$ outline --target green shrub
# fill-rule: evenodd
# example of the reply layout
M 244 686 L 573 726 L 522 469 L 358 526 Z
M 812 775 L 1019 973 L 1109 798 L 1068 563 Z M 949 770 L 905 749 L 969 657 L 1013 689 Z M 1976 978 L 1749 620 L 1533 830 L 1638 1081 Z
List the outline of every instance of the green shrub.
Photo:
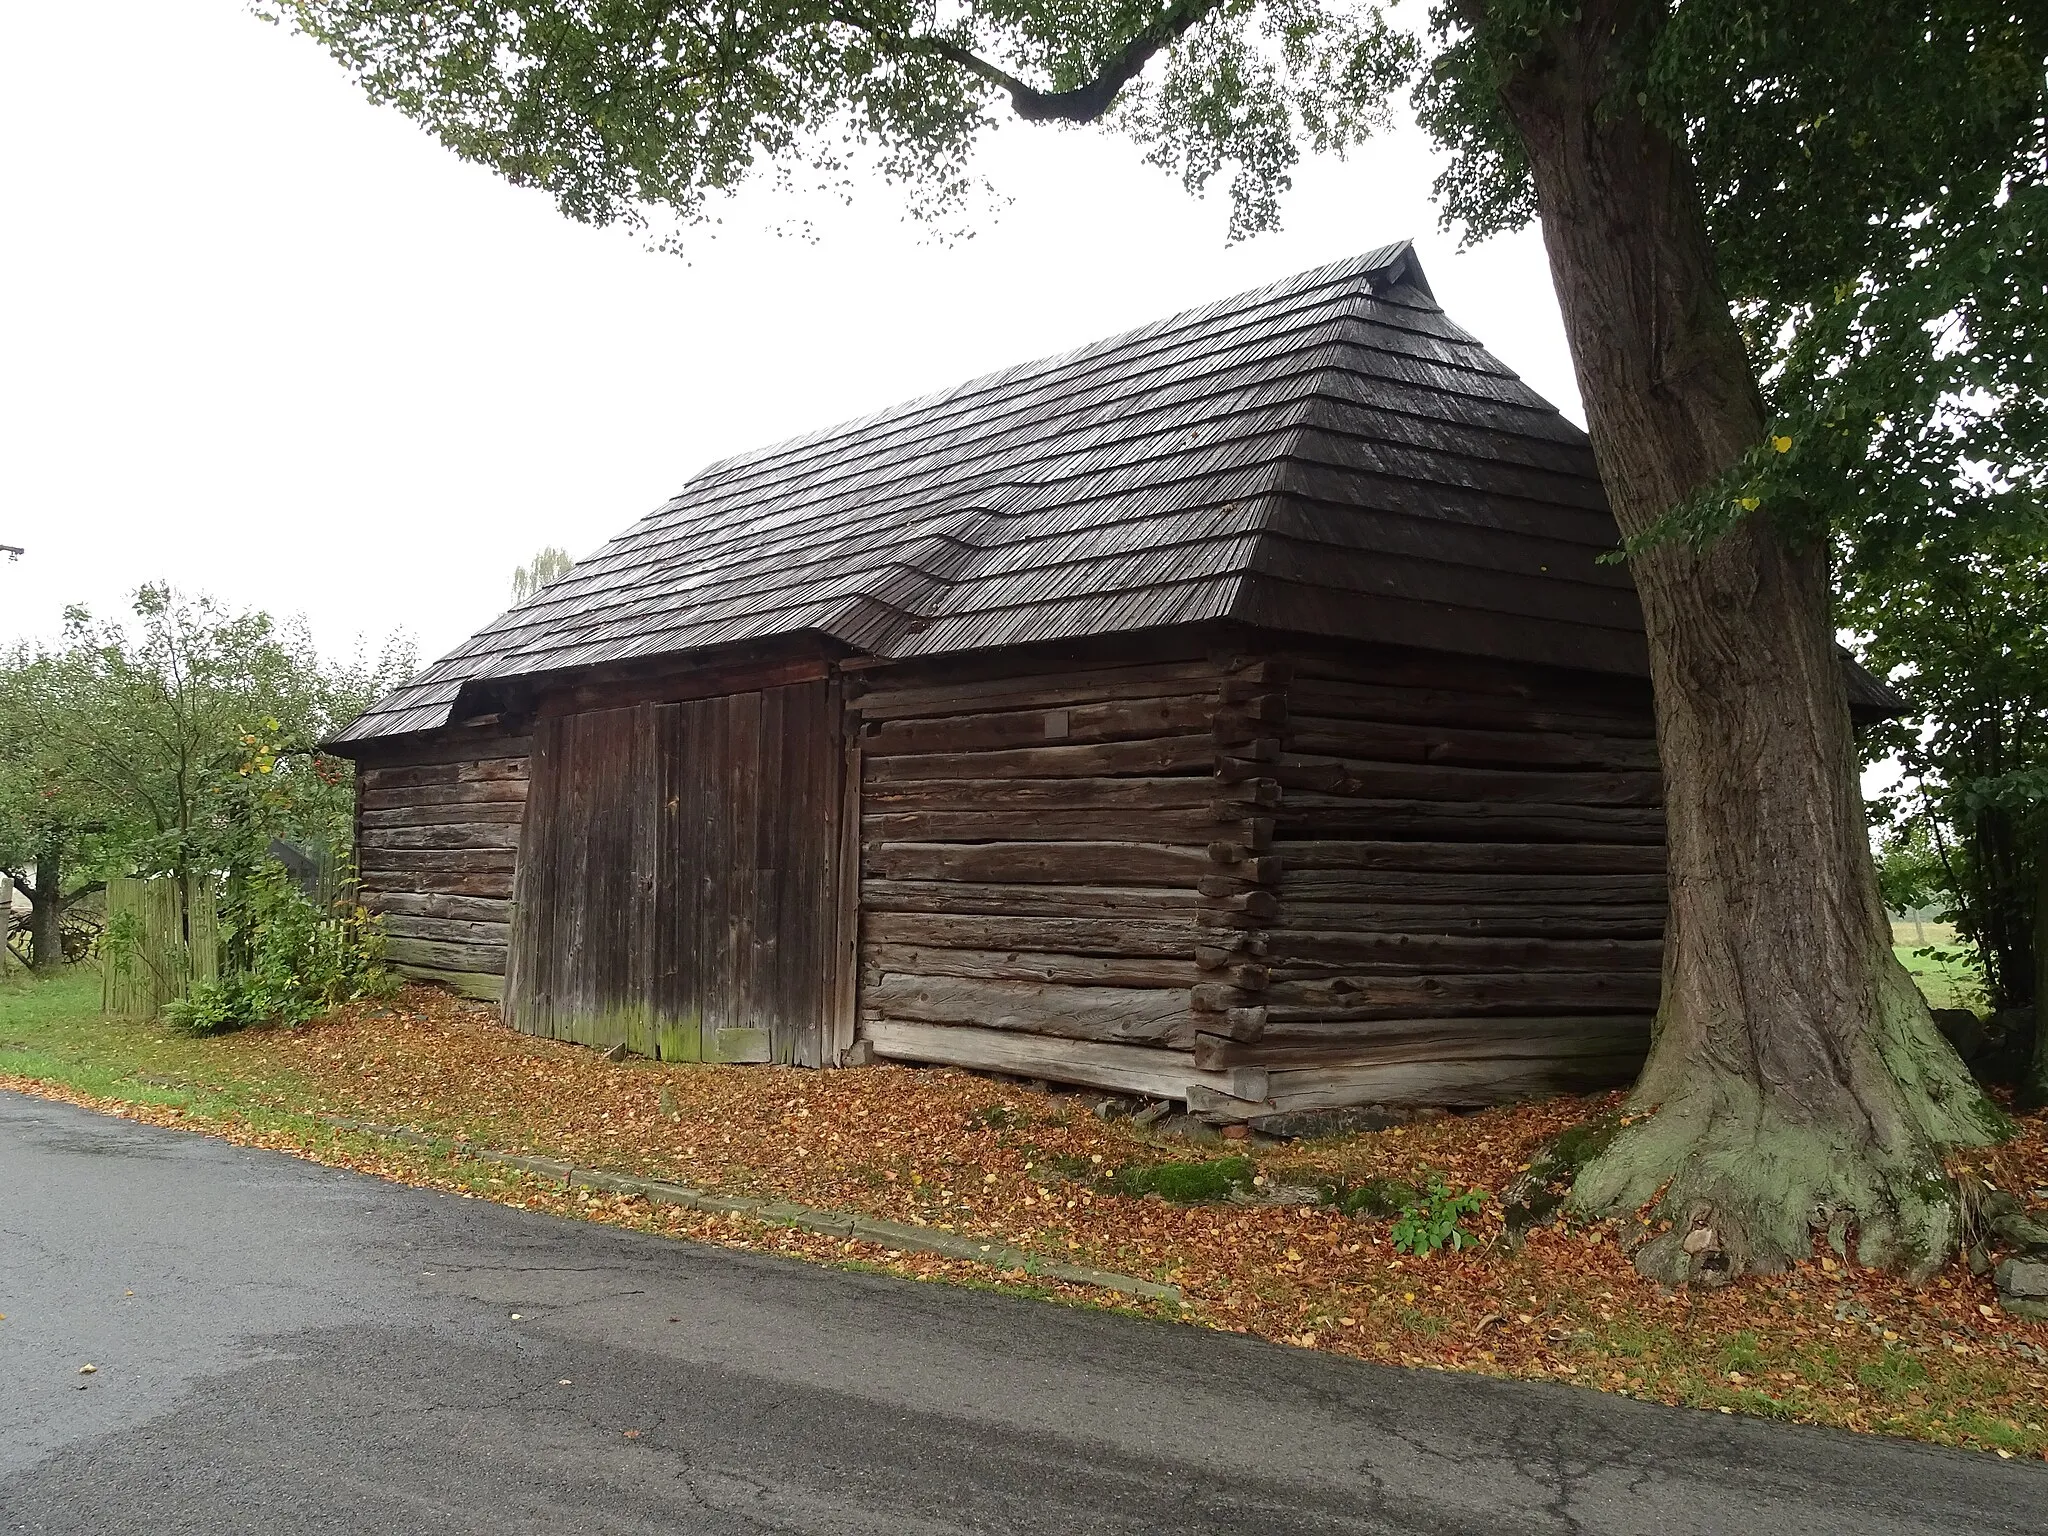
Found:
M 1448 1247 L 1455 1252 L 1475 1243 L 1477 1238 L 1462 1227 L 1460 1219 L 1477 1215 L 1487 1199 L 1486 1191 L 1476 1188 L 1457 1195 L 1439 1179 L 1432 1179 L 1426 1192 L 1403 1208 L 1393 1227 L 1392 1240 L 1396 1250 L 1418 1256 Z
M 295 1025 L 341 1003 L 367 996 L 389 995 L 397 982 L 383 966 L 383 936 L 377 919 L 360 907 L 325 910 L 306 897 L 284 868 L 267 860 L 248 876 L 222 913 L 228 953 L 240 963 L 227 975 L 166 1006 L 165 1016 L 173 1025 L 195 1033 L 210 1033 L 268 1022 Z

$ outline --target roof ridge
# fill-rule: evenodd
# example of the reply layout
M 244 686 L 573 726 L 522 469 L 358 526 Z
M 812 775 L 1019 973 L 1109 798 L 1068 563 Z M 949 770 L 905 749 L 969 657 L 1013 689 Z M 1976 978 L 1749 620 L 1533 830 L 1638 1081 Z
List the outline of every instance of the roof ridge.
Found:
M 1076 347 L 1011 364 L 876 410 L 708 462 L 685 482 L 685 492 L 713 474 L 869 428 L 1036 372 L 1045 372 L 1176 329 L 1188 329 L 1240 306 L 1247 309 L 1318 287 L 1331 286 L 1348 278 L 1361 278 L 1400 266 L 1400 276 L 1421 275 L 1411 239 L 1403 239 L 1364 253 L 1185 309 Z M 1424 281 L 1417 285 L 1435 303 Z

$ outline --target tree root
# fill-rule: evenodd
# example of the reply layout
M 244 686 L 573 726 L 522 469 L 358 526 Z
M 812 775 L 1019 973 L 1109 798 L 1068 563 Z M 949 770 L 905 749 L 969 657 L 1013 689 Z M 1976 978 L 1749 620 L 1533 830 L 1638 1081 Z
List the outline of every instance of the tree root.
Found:
M 1661 1104 L 1638 1104 L 1610 1146 L 1579 1171 L 1567 1208 L 1589 1217 L 1628 1217 L 1650 1206 L 1648 1235 L 1634 1253 L 1637 1270 L 1667 1285 L 1718 1285 L 1747 1273 L 1774 1273 L 1811 1256 L 1817 1234 L 1841 1257 L 1924 1281 L 1954 1256 L 1969 1230 L 1971 1211 L 1967 1197 L 1942 1166 L 1941 1154 L 1950 1147 L 1990 1144 L 2011 1134 L 2012 1124 L 1985 1098 L 1914 996 L 1888 999 L 1870 1033 L 1865 1058 L 1836 1085 L 1761 1086 L 1736 1069 L 1694 1061 Z

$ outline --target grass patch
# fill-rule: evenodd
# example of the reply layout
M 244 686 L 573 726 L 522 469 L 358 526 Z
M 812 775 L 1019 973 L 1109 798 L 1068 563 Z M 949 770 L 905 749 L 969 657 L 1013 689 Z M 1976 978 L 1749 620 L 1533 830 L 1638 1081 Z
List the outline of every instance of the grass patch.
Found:
M 1109 1182 L 1118 1193 L 1138 1197 L 1153 1194 L 1176 1204 L 1194 1204 L 1226 1200 L 1236 1191 L 1250 1188 L 1257 1173 L 1251 1159 L 1240 1156 L 1198 1161 L 1169 1161 L 1121 1168 Z
M 1856 1377 L 1860 1385 L 1878 1390 L 1890 1399 L 1903 1400 L 1913 1391 L 1927 1387 L 1930 1377 L 1925 1365 L 1909 1351 L 1887 1348 L 1880 1356 L 1857 1366 Z

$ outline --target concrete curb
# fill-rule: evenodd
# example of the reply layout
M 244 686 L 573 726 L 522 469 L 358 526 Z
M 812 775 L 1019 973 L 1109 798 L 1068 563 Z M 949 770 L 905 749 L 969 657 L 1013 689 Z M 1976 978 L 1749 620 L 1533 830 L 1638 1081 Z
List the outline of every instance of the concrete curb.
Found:
M 997 1271 L 1020 1270 L 1028 1275 L 1086 1285 L 1136 1297 L 1181 1303 L 1180 1288 L 1123 1274 L 1063 1263 L 998 1243 L 982 1243 L 959 1235 L 860 1214 L 820 1210 L 787 1201 L 720 1195 L 677 1184 L 584 1168 L 558 1159 L 497 1151 L 463 1140 L 331 1115 L 311 1117 L 334 1128 L 422 1147 L 449 1147 L 470 1159 L 562 1181 L 566 1185 L 644 1197 L 653 1202 L 713 1214 L 743 1214 L 762 1221 L 832 1236 L 873 1242 L 892 1249 L 928 1253 L 981 1265 Z

